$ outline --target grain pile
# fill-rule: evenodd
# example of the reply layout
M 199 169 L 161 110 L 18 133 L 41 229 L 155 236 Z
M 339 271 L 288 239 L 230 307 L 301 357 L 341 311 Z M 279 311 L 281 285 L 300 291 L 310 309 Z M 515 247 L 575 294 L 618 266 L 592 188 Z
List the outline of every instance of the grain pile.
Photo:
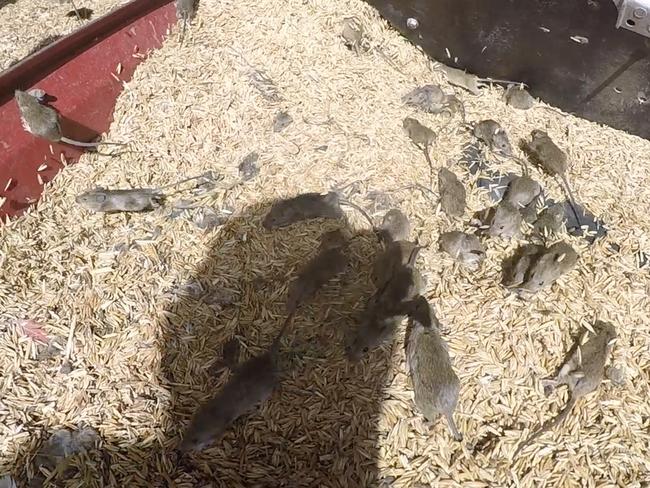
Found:
M 429 171 L 422 153 L 409 144 L 400 124 L 411 113 L 398 99 L 414 86 L 435 82 L 452 91 L 420 52 L 403 40 L 360 1 L 201 1 L 198 17 L 181 48 L 175 34 L 139 68 L 119 99 L 108 140 L 131 140 L 132 153 L 113 158 L 89 156 L 54 179 L 37 208 L 1 231 L 0 311 L 3 330 L 0 346 L 0 471 L 22 473 L 46 433 L 61 427 L 93 426 L 102 437 L 101 452 L 89 452 L 92 463 L 80 459 L 65 486 L 195 486 L 374 486 L 380 478 L 396 487 L 437 486 L 646 486 L 649 481 L 650 277 L 634 258 L 638 250 L 650 249 L 650 142 L 538 108 L 522 113 L 504 105 L 498 88 L 475 97 L 459 92 L 471 121 L 489 117 L 500 121 L 514 142 L 527 137 L 533 128 L 544 128 L 569 153 L 571 182 L 577 198 L 608 223 L 610 234 L 589 247 L 583 239 L 565 237 L 582 255 L 577 268 L 531 300 L 522 302 L 499 286 L 501 261 L 518 246 L 514 241 L 488 240 L 486 260 L 475 274 L 457 266 L 435 248 L 439 233 L 464 227 L 462 222 L 447 219 L 426 195 L 400 187 L 428 180 Z M 382 215 L 387 200 L 410 216 L 424 249 L 419 260 L 461 383 L 461 397 L 455 417 L 466 441 L 453 442 L 442 420 L 429 429 L 413 408 L 410 383 L 404 369 L 403 327 L 392 348 L 386 347 L 354 366 L 345 359 L 342 346 L 369 291 L 368 265 L 378 247 L 363 220 L 350 210 L 351 227 L 362 234 L 352 247 L 353 267 L 301 314 L 284 345 L 284 364 L 294 366 L 281 388 L 259 412 L 238 423 L 222 443 L 180 464 L 172 451 L 191 413 L 225 380 L 227 373 L 217 368 L 221 345 L 236 333 L 247 357 L 269 345 L 282 320 L 287 281 L 297 267 L 315 252 L 318 235 L 338 224 L 312 222 L 281 231 L 263 231 L 259 220 L 273 199 L 307 191 L 322 191 L 361 180 L 345 190 L 351 200 Z M 559 408 L 564 394 L 544 398 L 538 381 L 559 366 L 573 336 L 596 319 L 612 321 L 620 335 L 611 362 L 626 372 L 623 387 L 608 382 L 578 405 L 564 427 L 546 435 L 515 460 L 510 459 L 519 441 Z M 239 163 L 253 150 L 259 154 L 260 175 L 228 191 L 216 189 L 199 197 L 203 209 L 173 210 L 171 205 L 149 214 L 108 216 L 87 213 L 74 204 L 75 195 L 97 184 L 110 188 L 160 185 L 209 170 L 222 174 L 224 185 L 237 179 Z M 469 136 L 461 130 L 443 129 L 445 117 L 417 114 L 418 119 L 441 133 L 432 155 L 435 165 L 455 165 Z M 339 21 L 352 14 L 362 19 L 374 44 L 380 45 L 402 74 L 375 52 L 357 55 L 341 45 Z M 20 334 L 19 320 L 41 322 L 53 345 L 49 350 Z M 489 200 L 460 166 L 452 166 L 467 185 L 470 211 L 485 207 Z M 289 112 L 294 122 L 281 132 L 271 130 L 277 112 Z M 533 175 L 556 197 L 562 197 L 557 183 L 534 170 Z M 229 216 L 223 225 L 202 230 L 212 213 Z
M 0 0 L 0 71 L 8 68 L 29 55 L 62 37 L 78 29 L 90 20 L 87 19 L 79 20 L 74 13 L 72 3 L 68 0 L 41 2 L 35 2 L 27 0 Z M 92 20 L 107 13 L 128 0 L 74 0 L 75 5 L 81 12 L 83 18 L 84 8 L 92 12 L 90 18 Z

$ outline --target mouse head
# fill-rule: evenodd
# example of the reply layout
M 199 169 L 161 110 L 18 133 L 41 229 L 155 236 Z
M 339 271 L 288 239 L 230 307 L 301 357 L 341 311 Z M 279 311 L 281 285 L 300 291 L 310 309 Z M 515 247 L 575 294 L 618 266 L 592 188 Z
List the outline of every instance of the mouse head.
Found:
M 75 202 L 90 210 L 99 211 L 107 200 L 107 196 L 103 188 L 96 188 L 96 189 L 87 191 L 83 193 L 76 196 L 75 198 Z
M 512 147 L 509 141 L 507 134 L 503 128 L 499 127 L 495 131 L 492 137 L 492 149 L 505 155 L 512 155 Z
M 206 404 L 198 410 L 183 436 L 179 449 L 181 453 L 187 453 L 193 451 L 201 451 L 221 437 L 227 426 L 226 419 L 212 409 Z
M 555 249 L 549 248 L 530 268 L 525 282 L 521 285 L 520 289 L 533 293 L 553 284 L 561 275 L 575 265 L 578 256 L 570 246 L 559 246 L 555 245 Z
M 438 327 L 439 324 L 434 312 L 433 307 L 425 297 L 418 295 L 411 303 L 411 308 L 408 315 L 415 322 L 426 328 L 434 326 Z
M 616 330 L 612 324 L 607 322 L 602 321 L 598 320 L 593 326 L 594 331 L 599 334 L 603 334 L 604 338 L 608 344 L 613 344 L 613 343 L 617 336 Z
M 406 117 L 403 121 L 403 127 L 407 132 L 411 130 L 411 129 L 420 125 L 418 121 L 415 119 L 410 117 Z
M 296 218 L 297 214 L 294 206 L 288 201 L 282 201 L 273 205 L 262 221 L 262 226 L 268 230 L 278 227 L 286 226 Z
M 493 216 L 488 230 L 488 234 L 493 237 L 503 236 L 504 237 L 512 237 L 517 233 L 521 224 L 522 218 L 521 214 L 517 208 L 509 202 L 504 200 L 497 206 L 493 213 Z
M 410 224 L 405 214 L 398 209 L 390 209 L 385 215 L 379 227 L 379 229 L 383 239 L 387 241 L 399 241 L 408 239 L 410 232 Z
M 534 129 L 536 130 L 531 131 L 531 136 L 533 141 L 539 139 L 548 138 L 548 134 L 546 132 L 539 129 Z
M 392 333 L 395 327 L 395 322 L 392 317 L 380 319 L 373 317 L 363 321 L 353 341 L 347 348 L 347 355 L 350 361 L 356 362 L 362 359 L 365 355 L 388 339 Z
M 339 229 L 338 229 L 324 233 L 320 238 L 319 250 L 323 251 L 333 249 L 341 248 L 346 246 L 349 242 L 350 237 L 349 232 Z

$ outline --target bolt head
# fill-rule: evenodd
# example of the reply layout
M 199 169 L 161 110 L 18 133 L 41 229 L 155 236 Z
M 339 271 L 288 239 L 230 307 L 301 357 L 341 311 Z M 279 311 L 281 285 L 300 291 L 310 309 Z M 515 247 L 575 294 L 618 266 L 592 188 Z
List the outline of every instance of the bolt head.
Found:
M 645 8 L 639 7 L 633 11 L 633 16 L 638 19 L 641 19 L 646 17 L 647 16 L 647 12 Z
M 406 24 L 409 29 L 413 30 L 417 28 L 418 28 L 419 24 L 418 20 L 414 18 L 408 18 Z

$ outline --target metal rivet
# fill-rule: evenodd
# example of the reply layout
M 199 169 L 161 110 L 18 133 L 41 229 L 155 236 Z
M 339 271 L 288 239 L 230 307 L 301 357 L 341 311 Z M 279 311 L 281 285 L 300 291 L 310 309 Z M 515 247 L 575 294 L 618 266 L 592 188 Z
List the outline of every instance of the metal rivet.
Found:
M 636 8 L 633 12 L 633 16 L 638 19 L 641 19 L 647 16 L 647 12 L 644 8 L 640 7 L 638 8 Z
M 406 24 L 409 29 L 413 30 L 417 28 L 418 28 L 419 24 L 418 20 L 414 18 L 408 18 Z

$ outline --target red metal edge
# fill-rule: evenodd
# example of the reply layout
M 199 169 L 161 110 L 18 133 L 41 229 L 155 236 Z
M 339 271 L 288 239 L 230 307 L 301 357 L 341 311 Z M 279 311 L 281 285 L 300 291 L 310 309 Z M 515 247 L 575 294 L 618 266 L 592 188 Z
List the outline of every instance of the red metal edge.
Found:
M 110 125 L 116 100 L 125 82 L 130 80 L 138 64 L 143 61 L 151 50 L 160 47 L 172 25 L 176 23 L 176 15 L 172 0 L 134 0 L 35 53 L 0 75 L 0 200 L 5 199 L 0 209 L 0 222 L 21 214 L 40 197 L 44 184 L 52 180 L 65 164 L 77 162 L 84 149 L 38 139 L 24 130 L 13 95 L 15 89 L 41 88 L 57 99 L 51 104 L 64 116 L 63 129 L 65 136 L 80 140 L 87 140 L 106 131 Z

